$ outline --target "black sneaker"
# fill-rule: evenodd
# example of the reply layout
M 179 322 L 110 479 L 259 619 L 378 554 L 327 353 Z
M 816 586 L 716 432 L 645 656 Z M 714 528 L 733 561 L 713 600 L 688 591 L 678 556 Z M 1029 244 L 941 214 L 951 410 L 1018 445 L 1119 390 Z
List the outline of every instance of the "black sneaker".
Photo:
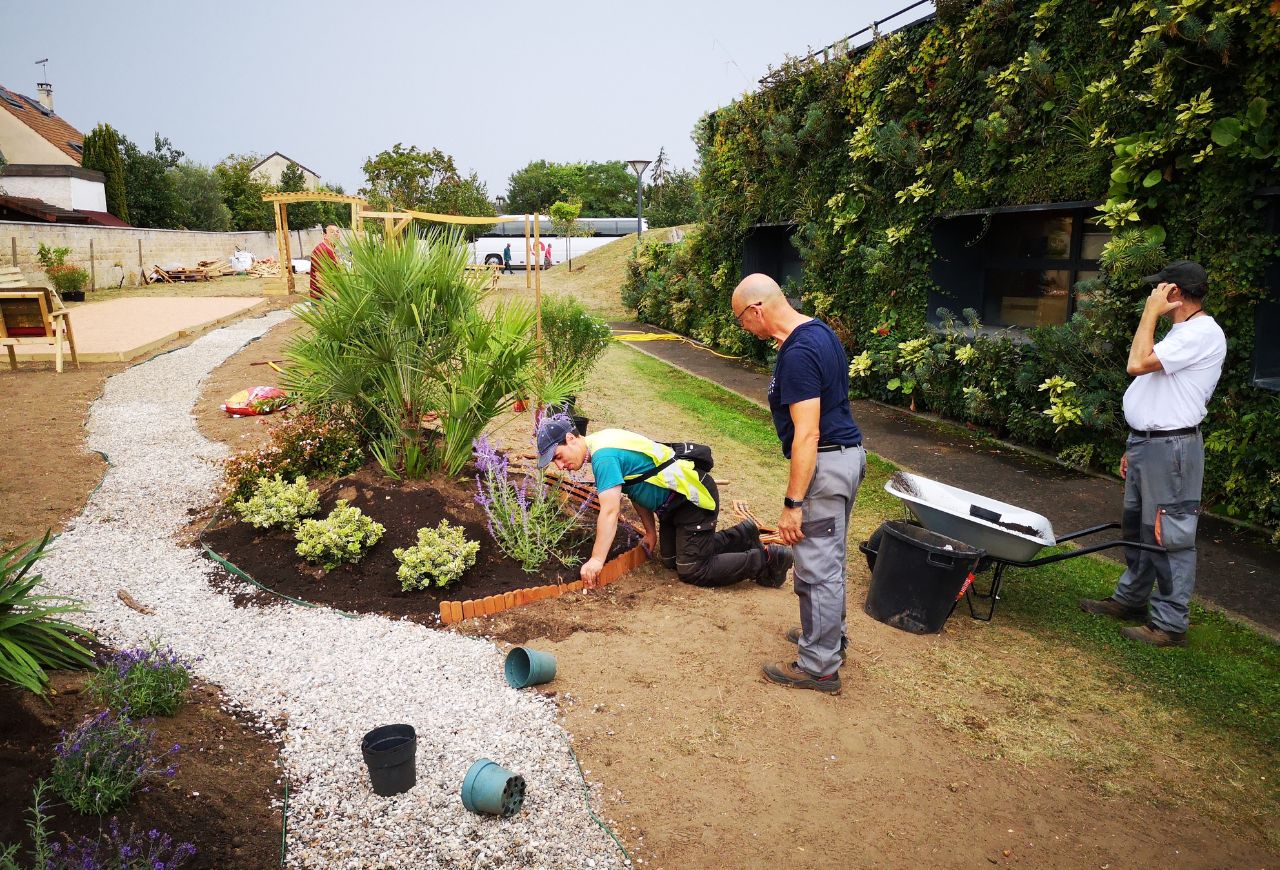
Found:
M 791 548 L 786 546 L 770 544 L 764 547 L 766 563 L 760 575 L 755 578 L 755 582 L 760 585 L 771 588 L 781 587 L 786 581 L 788 571 L 792 566 L 794 559 Z
M 1112 598 L 1104 599 L 1080 599 L 1079 606 L 1085 612 L 1097 615 L 1107 616 L 1119 619 L 1134 619 L 1145 618 L 1147 614 L 1147 608 L 1126 605 Z
M 802 627 L 796 626 L 786 632 L 784 636 L 787 641 L 793 644 L 798 644 L 802 633 Z M 846 661 L 848 641 L 847 637 L 842 635 L 840 650 L 840 655 L 842 662 Z

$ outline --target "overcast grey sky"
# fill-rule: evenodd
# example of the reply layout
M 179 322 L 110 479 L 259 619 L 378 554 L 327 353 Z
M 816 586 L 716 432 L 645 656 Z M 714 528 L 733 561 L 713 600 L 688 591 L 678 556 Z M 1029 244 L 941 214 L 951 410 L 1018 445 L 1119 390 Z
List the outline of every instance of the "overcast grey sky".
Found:
M 363 183 L 362 161 L 398 142 L 452 154 L 462 172 L 477 171 L 492 196 L 505 192 L 510 174 L 531 160 L 590 161 L 652 157 L 664 146 L 675 167 L 691 167 L 696 155 L 689 135 L 699 116 L 756 87 L 759 78 L 787 57 L 829 44 L 908 4 L 909 0 L 823 0 L 654 3 L 378 2 L 80 2 L 0 0 L 0 85 L 33 97 L 42 70 L 32 62 L 47 57 L 57 113 L 82 132 L 106 121 L 146 149 L 157 130 L 198 163 L 212 164 L 231 153 L 283 153 L 352 193 Z M 890 29 L 930 10 L 925 5 L 892 22 Z

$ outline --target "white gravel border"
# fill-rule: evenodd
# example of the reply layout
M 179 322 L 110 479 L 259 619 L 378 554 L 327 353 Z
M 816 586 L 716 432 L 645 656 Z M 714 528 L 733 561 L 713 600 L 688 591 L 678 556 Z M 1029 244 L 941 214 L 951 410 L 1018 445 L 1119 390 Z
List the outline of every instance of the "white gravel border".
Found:
M 60 536 L 39 566 L 51 590 L 81 598 L 91 611 L 80 619 L 110 642 L 124 647 L 155 635 L 187 657 L 200 657 L 195 672 L 221 687 L 233 704 L 265 724 L 284 717 L 282 763 L 289 781 L 288 866 L 336 868 L 397 867 L 622 867 L 625 861 L 614 842 L 592 821 L 584 805 L 583 786 L 552 701 L 505 685 L 500 654 L 491 643 L 373 615 L 351 620 L 331 610 L 294 606 L 236 608 L 205 579 L 215 568 L 196 549 L 176 543 L 173 536 L 189 521 L 188 509 L 206 507 L 220 486 L 220 461 L 228 450 L 200 435 L 191 414 L 202 380 L 228 357 L 290 316 L 282 311 L 236 323 L 110 378 L 88 421 L 89 447 L 107 454 L 111 466 L 81 516 Z M 359 749 L 361 736 L 376 725 L 407 722 L 417 729 L 417 787 L 391 799 L 373 795 Z M 479 757 L 487 757 L 524 776 L 529 786 L 522 812 L 506 820 L 472 814 L 463 807 L 458 794 L 466 769 Z M 156 612 L 148 616 L 127 608 L 115 594 L 122 587 Z

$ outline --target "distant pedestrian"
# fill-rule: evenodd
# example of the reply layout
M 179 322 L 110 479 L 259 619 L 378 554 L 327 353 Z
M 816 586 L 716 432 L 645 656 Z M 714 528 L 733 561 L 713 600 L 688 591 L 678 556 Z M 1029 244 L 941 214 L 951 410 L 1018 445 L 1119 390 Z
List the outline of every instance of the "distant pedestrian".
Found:
M 550 243 L 546 243 L 544 247 L 544 268 L 550 268 L 552 264 L 552 256 Z
M 1175 261 L 1144 281 L 1157 285 L 1148 297 L 1127 358 L 1127 373 L 1136 377 L 1123 396 L 1123 412 L 1130 431 L 1119 469 L 1125 482 L 1122 519 L 1123 538 L 1163 546 L 1167 554 L 1125 548 L 1127 567 L 1110 599 L 1081 599 L 1080 606 L 1085 612 L 1119 618 L 1144 618 L 1147 624 L 1121 630 L 1126 637 L 1155 646 L 1185 646 L 1196 567 L 1196 539 L 1204 470 L 1204 446 L 1199 427 L 1221 374 L 1227 348 L 1224 332 L 1202 306 L 1208 288 L 1206 271 L 1195 261 Z M 1173 324 L 1160 343 L 1153 340 L 1159 318 L 1168 317 Z
M 768 394 L 770 410 L 784 456 L 789 460 L 790 472 L 777 529 L 783 543 L 791 546 L 794 558 L 794 589 L 799 599 L 801 624 L 785 635 L 798 646 L 798 657 L 763 666 L 764 677 L 773 683 L 835 694 L 842 690 L 839 670 L 844 658 L 846 585 L 845 581 L 848 523 L 855 496 L 865 471 L 866 459 L 861 433 L 852 416 L 848 396 L 848 361 L 841 341 L 827 324 L 796 311 L 771 277 L 758 273 L 746 276 L 732 294 L 731 309 L 742 328 L 759 338 L 777 342 L 779 347 Z
M 503 253 L 504 271 L 513 274 L 513 270 L 511 266 L 512 255 L 511 252 L 511 247 L 510 243 L 507 243 L 504 249 Z
M 321 274 L 323 270 L 337 265 L 338 261 L 336 247 L 339 237 L 339 228 L 335 225 L 327 225 L 321 241 L 311 252 L 309 281 L 311 299 L 320 299 L 323 294 L 321 283 Z

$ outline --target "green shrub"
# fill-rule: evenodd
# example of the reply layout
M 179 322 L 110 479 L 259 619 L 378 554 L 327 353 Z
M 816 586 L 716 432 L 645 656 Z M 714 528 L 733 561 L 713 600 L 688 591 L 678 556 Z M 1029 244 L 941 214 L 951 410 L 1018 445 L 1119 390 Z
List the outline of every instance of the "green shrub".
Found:
M 302 476 L 313 478 L 344 475 L 358 469 L 364 460 L 364 453 L 356 427 L 341 414 L 323 416 L 313 411 L 289 415 L 272 430 L 267 446 L 234 455 L 224 462 L 224 479 L 228 491 L 227 504 L 250 499 L 260 479 L 278 474 L 287 480 Z
M 106 660 L 89 682 L 89 690 L 92 695 L 112 709 L 136 716 L 173 715 L 181 704 L 190 683 L 190 664 L 170 648 L 160 649 L 156 641 L 151 641 L 148 645 L 119 651 Z
M 320 505 L 319 494 L 309 489 L 306 476 L 298 476 L 292 484 L 286 483 L 279 473 L 270 478 L 260 478 L 251 497 L 247 500 L 234 502 L 232 508 L 241 520 L 257 528 L 270 528 L 274 527 L 295 528 L 303 519 L 318 512 Z
M 600 357 L 612 342 L 612 332 L 606 321 L 589 313 L 576 298 L 569 296 L 548 296 L 543 300 L 542 315 L 543 357 L 547 372 L 564 374 L 579 389 Z
M 307 328 L 284 351 L 289 363 L 283 386 L 306 404 L 349 406 L 373 455 L 390 476 L 420 478 L 439 468 L 458 475 L 469 459 L 471 442 L 526 387 L 534 354 L 533 311 L 525 301 L 484 305 L 483 276 L 467 273 L 468 249 L 457 234 L 431 233 L 421 240 L 413 236 L 386 242 L 370 234 L 350 241 L 351 268 L 328 271 L 324 303 L 297 313 Z M 434 415 L 439 426 L 423 428 L 423 419 Z
M 346 500 L 338 500 L 332 512 L 323 520 L 303 520 L 297 530 L 297 554 L 310 562 L 322 564 L 326 570 L 331 570 L 345 563 L 356 563 L 363 557 L 364 553 L 381 539 L 386 528 L 367 516 L 358 508 L 348 506 Z
M 0 680 L 21 686 L 36 694 L 43 694 L 48 680 L 46 668 L 82 668 L 92 663 L 92 655 L 77 641 L 88 636 L 90 632 L 60 618 L 62 614 L 82 611 L 79 602 L 66 598 L 35 593 L 43 577 L 30 571 L 42 555 L 50 539 L 47 533 L 40 542 L 21 545 L 0 553 Z
M 474 566 L 480 543 L 466 540 L 464 528 L 449 525 L 448 520 L 442 520 L 437 528 L 426 527 L 418 529 L 418 544 L 408 548 L 398 548 L 393 551 L 395 556 L 401 563 L 397 573 L 404 591 L 447 586 L 461 578 L 467 569 Z

